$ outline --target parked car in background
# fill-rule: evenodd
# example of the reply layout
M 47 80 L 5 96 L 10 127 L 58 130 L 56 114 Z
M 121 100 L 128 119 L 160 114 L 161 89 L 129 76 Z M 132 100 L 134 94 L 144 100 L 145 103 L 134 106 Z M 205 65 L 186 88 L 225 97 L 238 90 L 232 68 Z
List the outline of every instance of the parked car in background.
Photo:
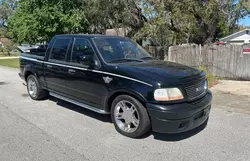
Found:
M 35 100 L 43 99 L 49 95 L 56 97 L 93 111 L 103 114 L 110 114 L 115 127 L 118 132 L 126 136 L 136 138 L 141 136 L 151 130 L 162 133 L 179 133 L 193 129 L 208 121 L 211 105 L 212 95 L 208 88 L 206 77 L 205 73 L 193 68 L 171 62 L 155 60 L 139 45 L 125 37 L 98 35 L 58 35 L 53 38 L 43 54 L 32 54 L 22 53 L 20 57 L 20 76 L 27 84 L 27 90 L 31 98 Z

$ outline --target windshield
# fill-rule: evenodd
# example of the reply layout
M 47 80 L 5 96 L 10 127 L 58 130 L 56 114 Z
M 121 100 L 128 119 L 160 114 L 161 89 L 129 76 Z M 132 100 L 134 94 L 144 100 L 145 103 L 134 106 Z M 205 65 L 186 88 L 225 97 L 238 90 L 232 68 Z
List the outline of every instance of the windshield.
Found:
M 114 37 L 101 37 L 99 38 L 94 38 L 93 40 L 97 47 L 101 55 L 105 61 L 105 62 L 109 63 L 129 61 L 132 61 L 141 62 L 137 60 L 140 60 L 146 58 L 151 58 L 150 54 L 139 45 L 136 43 L 126 38 Z

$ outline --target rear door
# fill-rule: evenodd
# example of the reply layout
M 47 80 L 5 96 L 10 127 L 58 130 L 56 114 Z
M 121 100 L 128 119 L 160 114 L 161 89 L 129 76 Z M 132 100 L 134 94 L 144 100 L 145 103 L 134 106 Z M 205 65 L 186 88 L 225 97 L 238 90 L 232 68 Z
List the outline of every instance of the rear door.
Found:
M 72 38 L 66 37 L 60 37 L 55 40 L 49 55 L 48 60 L 45 64 L 44 66 L 45 72 L 45 79 L 47 84 L 47 88 L 51 91 L 55 92 L 56 93 L 63 94 L 65 95 L 67 93 L 66 80 L 68 76 L 68 68 L 66 67 L 67 63 L 67 56 L 70 51 L 69 51 L 71 46 L 72 40 Z
M 98 70 L 99 67 L 98 62 L 99 62 L 97 57 L 91 44 L 88 39 L 82 38 L 76 38 L 74 40 L 71 57 L 69 58 L 70 62 L 68 77 L 67 86 L 69 89 L 69 93 L 70 97 L 78 101 L 79 102 L 87 104 L 92 106 L 103 109 L 104 99 L 108 92 L 106 86 L 108 85 L 104 83 L 103 77 L 103 73 L 93 72 L 93 70 Z

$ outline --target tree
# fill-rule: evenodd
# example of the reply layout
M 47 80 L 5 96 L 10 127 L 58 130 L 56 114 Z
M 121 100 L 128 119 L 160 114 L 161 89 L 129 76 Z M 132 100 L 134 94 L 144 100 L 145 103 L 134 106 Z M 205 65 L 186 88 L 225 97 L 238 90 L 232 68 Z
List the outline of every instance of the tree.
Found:
M 177 44 L 184 43 L 191 43 L 202 44 L 214 42 L 218 38 L 234 32 L 233 30 L 236 29 L 237 22 L 248 13 L 246 9 L 244 1 L 228 0 L 188 0 L 144 0 L 143 10 L 147 10 L 148 7 L 151 11 L 151 15 L 147 13 L 147 18 L 154 19 L 152 22 L 156 22 L 160 17 L 161 21 L 166 21 L 163 23 L 161 23 L 165 29 L 169 31 L 167 35 L 172 35 L 170 36 L 174 38 L 172 42 Z
M 34 1 L 26 0 L 22 0 L 18 3 L 18 7 L 15 13 L 8 23 L 8 32 L 15 42 L 21 43 L 24 42 L 33 43 L 44 42 L 48 42 L 53 36 L 57 34 L 85 33 L 88 31 L 88 22 L 85 17 L 85 15 L 81 7 L 83 2 L 80 0 L 70 0 L 72 1 L 64 0 L 32 0 Z
M 8 28 L 8 35 L 12 37 L 14 41 L 20 43 L 24 41 L 34 43 L 48 41 L 56 34 L 73 33 L 105 33 L 106 29 L 115 28 L 127 28 L 129 32 L 127 36 L 138 39 L 149 38 L 156 44 L 163 47 L 172 44 L 191 43 L 202 44 L 214 42 L 218 38 L 231 34 L 239 29 L 237 22 L 243 17 L 249 14 L 249 1 L 245 0 L 154 0 L 66 0 L 3 0 L 0 9 L 0 22 Z
M 2 0 L 0 4 L 0 21 L 1 27 L 3 27 L 7 28 L 7 22 L 12 15 L 16 8 L 16 4 L 17 0 Z
M 226 36 L 233 33 L 238 31 L 241 30 L 241 26 L 239 24 L 238 26 L 238 21 L 246 16 L 248 16 L 250 13 L 247 6 L 247 0 L 242 0 L 238 1 L 232 0 L 229 0 L 222 2 L 221 0 L 220 5 L 221 11 L 223 15 L 224 19 L 221 20 L 224 21 L 223 28 L 223 29 L 219 35 L 220 36 Z
M 0 36 L 6 36 L 7 29 L 8 25 L 7 27 L 7 22 L 9 19 L 13 14 L 16 8 L 16 4 L 17 0 L 3 0 L 1 1 L 0 2 Z
M 247 11 L 248 16 L 250 17 L 250 1 L 248 0 L 241 0 L 240 3 L 242 5 L 243 9 Z
M 143 1 L 141 5 L 140 5 L 142 9 L 143 13 L 143 14 L 147 19 L 147 20 L 144 24 L 143 28 L 140 29 L 134 36 L 135 39 L 139 39 L 150 40 L 151 43 L 153 43 L 152 45 L 158 46 L 160 51 L 159 53 L 154 53 L 157 58 L 162 59 L 163 59 L 167 51 L 169 45 L 173 43 L 173 40 L 174 36 L 170 30 L 168 28 L 168 24 L 166 18 L 166 14 L 165 12 L 163 3 L 158 3 L 153 6 L 150 4 Z
M 138 6 L 138 2 L 141 0 L 90 0 L 85 4 L 86 6 L 84 7 L 88 8 L 88 12 L 86 12 L 89 22 L 91 26 L 90 28 L 93 33 L 105 33 L 106 29 L 115 28 L 128 28 L 130 32 L 128 34 L 129 37 L 132 37 L 138 30 L 142 28 L 146 20 L 146 19 L 143 15 L 140 8 Z
M 135 0 L 83 0 L 70 0 L 72 1 L 64 0 L 21 0 L 18 4 L 17 9 L 15 13 L 8 23 L 8 33 L 13 39 L 15 41 L 20 43 L 24 41 L 31 43 L 41 42 L 50 40 L 55 34 L 74 33 L 105 33 L 106 29 L 123 27 L 124 28 L 129 28 L 129 32 L 128 36 L 132 37 L 139 29 L 143 27 L 145 21 L 145 17 L 142 14 Z

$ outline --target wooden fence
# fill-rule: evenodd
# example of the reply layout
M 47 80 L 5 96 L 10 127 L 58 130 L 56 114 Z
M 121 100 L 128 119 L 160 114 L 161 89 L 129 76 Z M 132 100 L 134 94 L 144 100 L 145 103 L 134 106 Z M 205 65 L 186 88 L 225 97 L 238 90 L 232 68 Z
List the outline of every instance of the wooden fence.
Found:
M 152 54 L 150 55 L 156 59 L 159 59 L 160 60 L 164 59 L 165 54 L 167 51 L 167 47 L 163 48 L 164 47 L 150 46 L 148 45 L 143 48 L 145 49 L 150 53 Z
M 168 60 L 171 61 L 187 65 L 187 66 L 196 67 L 203 66 L 207 68 L 209 72 L 218 77 L 223 78 L 238 80 L 250 80 L 250 54 L 243 54 L 243 46 L 238 45 L 212 46 L 204 46 L 191 45 L 187 46 L 173 46 L 169 48 L 168 56 Z

